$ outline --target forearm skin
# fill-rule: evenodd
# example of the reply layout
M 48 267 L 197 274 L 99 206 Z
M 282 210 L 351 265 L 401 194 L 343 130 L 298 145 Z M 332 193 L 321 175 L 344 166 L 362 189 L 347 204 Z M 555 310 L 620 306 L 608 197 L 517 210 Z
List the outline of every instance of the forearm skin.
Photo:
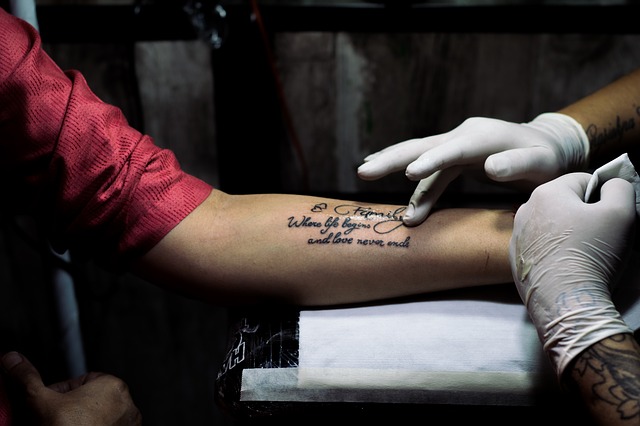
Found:
M 565 376 L 570 386 L 575 387 L 579 392 L 590 413 L 597 424 L 609 426 L 626 425 L 640 425 L 640 380 L 640 347 L 632 334 L 620 334 L 605 339 L 593 345 L 578 356 Z
M 504 210 L 470 209 L 447 209 L 433 212 L 425 223 L 417 227 L 406 227 L 401 223 L 404 206 L 365 203 L 305 196 L 268 194 L 234 196 L 215 190 L 209 198 L 138 262 L 135 270 L 142 276 L 174 291 L 207 301 L 232 305 L 267 302 L 288 303 L 305 306 L 330 305 L 372 301 L 464 287 L 512 282 L 508 258 L 508 246 L 512 228 L 513 212 Z
M 639 149 L 640 145 L 640 69 L 620 78 L 599 90 L 560 110 L 558 112 L 571 116 L 582 125 L 590 141 L 590 166 L 597 167 L 625 152 Z

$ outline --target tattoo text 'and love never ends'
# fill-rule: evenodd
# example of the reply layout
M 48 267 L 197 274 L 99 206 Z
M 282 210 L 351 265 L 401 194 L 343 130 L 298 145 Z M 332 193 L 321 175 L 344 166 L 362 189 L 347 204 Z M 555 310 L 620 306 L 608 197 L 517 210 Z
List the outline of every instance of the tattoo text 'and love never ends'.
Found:
M 402 222 L 402 214 L 406 208 L 402 207 L 387 211 L 380 210 L 355 204 L 340 204 L 332 207 L 325 203 L 318 203 L 311 208 L 308 214 L 304 214 L 298 217 L 292 216 L 287 219 L 288 228 L 293 229 L 316 230 L 318 235 L 307 239 L 307 245 L 348 245 L 352 244 L 365 246 L 384 247 L 409 248 L 411 238 L 407 236 L 399 240 L 393 238 L 394 231 L 404 226 Z M 371 232 L 367 232 L 367 235 L 361 235 L 363 230 L 372 231 L 376 236 L 371 238 Z

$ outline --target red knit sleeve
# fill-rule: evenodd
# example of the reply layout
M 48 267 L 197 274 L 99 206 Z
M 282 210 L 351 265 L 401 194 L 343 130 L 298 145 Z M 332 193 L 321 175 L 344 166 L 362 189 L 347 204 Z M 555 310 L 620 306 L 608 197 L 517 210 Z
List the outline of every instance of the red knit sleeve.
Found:
M 94 257 L 122 262 L 145 253 L 206 198 L 212 189 L 208 184 L 184 172 L 171 151 L 157 147 L 149 136 L 143 135 L 129 125 L 119 109 L 103 102 L 92 93 L 82 75 L 75 71 L 63 72 L 43 51 L 38 33 L 31 27 L 0 9 L 0 149 L 0 168 L 10 193 L 21 202 L 19 206 L 33 209 L 48 232 L 55 247 L 77 249 Z

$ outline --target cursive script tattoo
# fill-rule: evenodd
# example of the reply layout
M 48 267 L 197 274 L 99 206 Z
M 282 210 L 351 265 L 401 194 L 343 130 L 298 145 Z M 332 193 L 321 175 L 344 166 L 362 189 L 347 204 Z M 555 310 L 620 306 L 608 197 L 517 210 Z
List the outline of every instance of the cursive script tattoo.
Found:
M 317 237 L 308 238 L 307 243 L 311 245 L 344 244 L 354 244 L 373 247 L 384 247 L 409 248 L 411 240 L 409 236 L 396 240 L 388 238 L 398 229 L 404 227 L 402 220 L 406 207 L 400 207 L 386 211 L 367 206 L 351 203 L 341 204 L 331 208 L 327 203 L 319 203 L 314 205 L 309 209 L 309 213 L 299 217 L 291 216 L 287 219 L 287 227 L 291 229 L 301 229 L 317 231 Z M 362 230 L 369 230 L 381 236 L 377 238 L 371 238 L 368 234 L 365 238 L 358 235 Z
M 597 149 L 608 143 L 615 142 L 619 142 L 623 139 L 624 135 L 635 128 L 635 118 L 631 117 L 624 119 L 617 115 L 615 123 L 610 123 L 608 127 L 600 128 L 596 124 L 591 124 L 586 128 L 586 133 L 593 149 Z

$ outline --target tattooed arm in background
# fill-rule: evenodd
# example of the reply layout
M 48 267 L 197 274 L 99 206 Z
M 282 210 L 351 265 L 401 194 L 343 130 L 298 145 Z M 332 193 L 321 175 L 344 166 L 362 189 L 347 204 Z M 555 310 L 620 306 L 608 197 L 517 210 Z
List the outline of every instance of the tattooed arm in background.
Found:
M 309 306 L 371 301 L 461 287 L 512 282 L 508 259 L 508 247 L 514 212 L 503 210 L 466 209 L 449 209 L 436 212 L 422 226 L 410 228 L 402 224 L 403 206 L 360 203 L 298 195 L 231 195 L 214 190 L 206 201 L 192 213 L 136 264 L 136 271 L 145 278 L 175 291 L 215 303 L 240 304 L 271 301 Z
M 622 77 L 590 95 L 581 99 L 558 111 L 573 118 L 582 126 L 589 140 L 589 166 L 595 168 L 603 164 L 625 152 L 637 150 L 640 146 L 640 69 Z
M 451 181 L 466 170 L 483 171 L 490 180 L 528 191 L 565 173 L 576 171 L 584 171 L 601 165 L 638 146 L 640 138 L 640 69 L 617 80 L 588 96 L 554 113 L 542 113 L 527 123 L 517 123 L 491 118 L 471 117 L 449 132 L 400 142 L 368 156 L 358 170 L 359 177 L 366 180 L 378 179 L 391 173 L 403 170 L 408 178 L 419 182 L 410 200 L 404 222 L 412 227 L 423 221 Z

